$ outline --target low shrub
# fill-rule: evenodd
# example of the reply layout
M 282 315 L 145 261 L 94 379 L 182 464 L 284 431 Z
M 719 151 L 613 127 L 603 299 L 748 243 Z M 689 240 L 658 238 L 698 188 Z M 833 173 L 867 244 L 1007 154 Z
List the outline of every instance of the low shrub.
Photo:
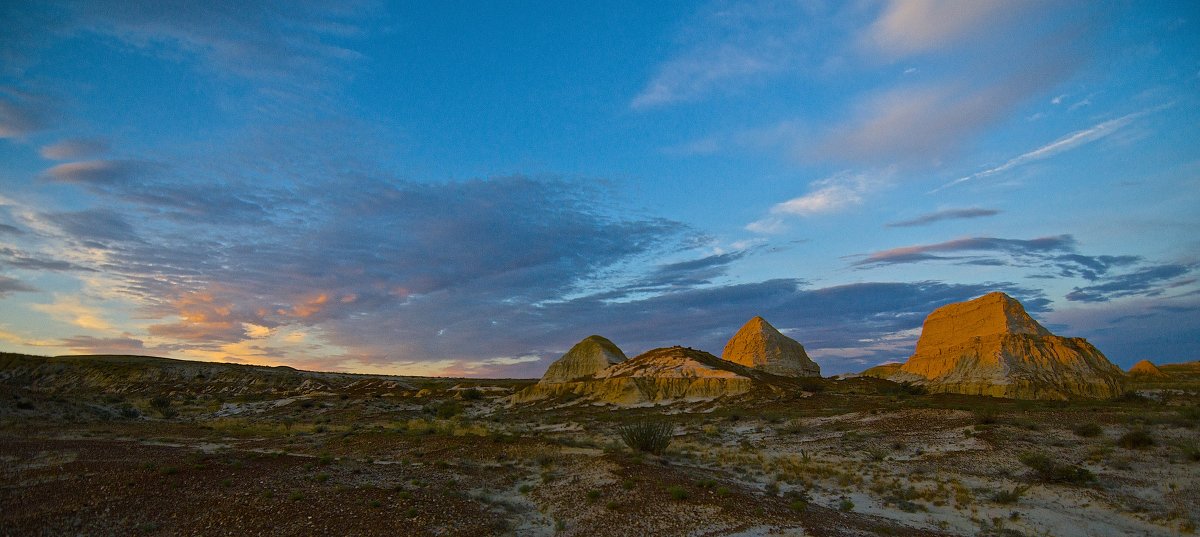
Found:
M 1103 429 L 1098 425 L 1094 423 L 1086 423 L 1078 426 L 1073 429 L 1074 434 L 1081 437 L 1095 437 L 1103 434 Z
M 667 492 L 673 499 L 678 500 L 684 500 L 688 498 L 689 494 L 687 490 L 681 486 L 677 485 L 671 485 L 666 488 Z
M 617 432 L 624 443 L 632 449 L 657 455 L 662 454 L 671 443 L 674 433 L 674 426 L 668 423 L 654 422 L 639 422 L 618 427 Z
M 1019 458 L 1022 463 L 1031 468 L 1039 479 L 1046 482 L 1072 484 L 1086 484 L 1095 480 L 1095 476 L 1087 469 L 1073 465 L 1060 463 L 1052 459 L 1046 454 L 1034 452 L 1023 453 Z
M 991 496 L 991 500 L 1000 504 L 1010 504 L 1018 502 L 1021 497 L 1031 488 L 1027 485 L 1025 486 L 1014 486 L 1010 491 L 1000 490 Z
M 1153 446 L 1155 445 L 1155 441 L 1148 431 L 1140 429 L 1136 429 L 1121 436 L 1117 441 L 1117 445 L 1123 448 L 1130 449 L 1140 449 Z

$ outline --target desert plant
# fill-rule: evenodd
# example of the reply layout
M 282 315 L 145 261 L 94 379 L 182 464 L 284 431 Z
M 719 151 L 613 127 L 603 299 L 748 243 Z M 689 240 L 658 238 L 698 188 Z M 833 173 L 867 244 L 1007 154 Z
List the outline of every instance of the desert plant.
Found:
M 671 442 L 674 434 L 674 425 L 667 423 L 657 422 L 638 422 L 618 427 L 617 432 L 625 444 L 632 449 L 658 455 L 664 452 Z
M 682 500 L 687 499 L 689 495 L 687 490 L 681 486 L 677 485 L 671 485 L 666 488 L 667 491 L 673 499 L 678 500 Z
M 1140 449 L 1155 445 L 1155 441 L 1148 431 L 1140 429 L 1136 429 L 1121 436 L 1117 441 L 1117 445 L 1123 448 L 1130 449 Z
M 1090 471 L 1084 468 L 1055 461 L 1045 454 L 1034 452 L 1026 452 L 1019 457 L 1020 461 L 1032 469 L 1040 480 L 1048 482 L 1074 484 L 1084 484 L 1092 481 L 1096 478 Z
M 839 504 L 839 510 L 845 512 L 849 512 L 853 510 L 855 506 L 851 500 L 847 499 L 842 499 Z
M 1073 429 L 1074 434 L 1081 437 L 1095 437 L 1103 434 L 1103 429 L 1098 425 L 1094 423 L 1086 423 L 1078 426 Z
M 992 409 L 987 409 L 977 412 L 976 413 L 976 423 L 979 425 L 993 425 L 998 423 L 998 419 L 996 414 Z
M 150 407 L 160 414 L 161 417 L 166 418 L 171 418 L 176 414 L 175 410 L 171 407 L 171 401 L 169 398 L 160 395 L 150 399 L 149 403 Z
M 1007 491 L 1001 490 L 995 493 L 991 497 L 992 501 L 1001 504 L 1010 504 L 1015 503 L 1031 488 L 1027 485 L 1023 486 L 1018 485 Z
M 1186 460 L 1194 462 L 1200 462 L 1200 446 L 1196 442 L 1186 441 L 1178 444 L 1178 447 Z

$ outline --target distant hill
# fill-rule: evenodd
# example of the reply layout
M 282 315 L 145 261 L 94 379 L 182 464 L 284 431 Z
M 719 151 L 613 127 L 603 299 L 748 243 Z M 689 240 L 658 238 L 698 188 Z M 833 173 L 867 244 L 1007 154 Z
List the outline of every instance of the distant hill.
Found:
M 416 390 L 430 383 L 447 384 L 473 381 L 460 379 L 306 371 L 284 366 L 267 366 L 181 360 L 149 356 L 125 355 L 73 355 L 49 357 L 0 352 L 0 385 L 34 391 L 61 394 L 84 393 L 133 395 L 143 397 L 158 395 L 216 395 L 224 397 L 244 397 L 260 395 L 300 395 L 320 393 L 344 393 L 356 395 L 395 394 Z

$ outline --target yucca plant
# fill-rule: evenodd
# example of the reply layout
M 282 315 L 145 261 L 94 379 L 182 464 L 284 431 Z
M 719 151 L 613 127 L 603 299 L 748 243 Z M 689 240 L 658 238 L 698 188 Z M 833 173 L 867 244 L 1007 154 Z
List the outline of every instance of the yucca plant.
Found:
M 662 454 L 671 443 L 674 432 L 674 426 L 668 423 L 656 422 L 638 422 L 617 427 L 618 433 L 625 444 L 632 449 L 658 455 Z

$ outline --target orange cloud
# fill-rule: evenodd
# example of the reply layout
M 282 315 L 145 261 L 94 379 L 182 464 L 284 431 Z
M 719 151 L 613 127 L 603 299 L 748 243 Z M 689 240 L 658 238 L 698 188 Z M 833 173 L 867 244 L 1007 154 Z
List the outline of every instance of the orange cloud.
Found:
M 307 318 L 321 311 L 323 307 L 329 300 L 329 297 L 325 292 L 318 295 L 293 306 L 290 310 L 284 309 L 278 309 L 277 314 L 284 315 L 300 318 Z

